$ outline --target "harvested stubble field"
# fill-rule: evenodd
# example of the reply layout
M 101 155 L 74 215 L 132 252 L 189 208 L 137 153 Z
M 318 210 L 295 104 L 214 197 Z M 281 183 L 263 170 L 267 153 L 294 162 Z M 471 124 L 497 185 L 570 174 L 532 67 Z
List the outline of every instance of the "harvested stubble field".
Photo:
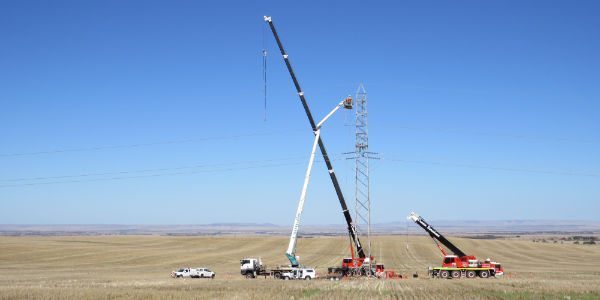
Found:
M 289 299 L 312 298 L 338 299 L 349 298 L 466 299 L 600 299 L 600 245 L 549 244 L 535 243 L 529 240 L 511 239 L 481 240 L 453 238 L 457 245 L 480 258 L 491 257 L 504 264 L 508 276 L 498 279 L 464 279 L 452 280 L 430 279 L 425 276 L 427 266 L 440 264 L 440 253 L 427 236 L 383 236 L 374 238 L 374 255 L 390 269 L 394 269 L 405 275 L 410 275 L 416 271 L 421 275 L 418 279 L 384 280 L 348 280 L 333 282 L 324 280 L 302 281 L 285 281 L 263 278 L 251 280 L 243 279 L 239 273 L 239 259 L 245 256 L 261 256 L 264 262 L 274 265 L 286 263 L 283 252 L 287 244 L 287 237 L 238 236 L 213 237 L 118 236 L 74 236 L 70 237 L 0 237 L 0 299 L 198 299 L 215 298 L 238 299 Z M 323 275 L 327 266 L 335 265 L 348 251 L 347 237 L 315 237 L 300 239 L 298 247 L 301 261 L 316 268 Z M 170 271 L 181 266 L 210 267 L 218 274 L 215 280 L 169 278 Z

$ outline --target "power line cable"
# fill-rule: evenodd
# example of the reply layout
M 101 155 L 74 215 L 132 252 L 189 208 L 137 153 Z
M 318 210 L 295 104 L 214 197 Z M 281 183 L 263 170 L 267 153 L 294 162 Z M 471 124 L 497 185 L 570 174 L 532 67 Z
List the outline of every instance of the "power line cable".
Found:
M 151 146 L 188 143 L 206 141 L 224 140 L 260 136 L 268 136 L 288 133 L 291 131 L 300 131 L 300 129 L 289 129 L 285 130 L 269 132 L 254 133 L 220 136 L 185 139 L 180 140 L 162 141 L 143 143 L 108 146 L 97 146 L 77 148 L 71 148 L 41 151 L 28 152 L 6 153 L 0 153 L 0 157 L 7 157 L 24 156 L 37 155 L 52 154 L 72 152 L 81 152 L 105 150 L 146 147 Z
M 447 166 L 469 168 L 485 169 L 518 172 L 548 174 L 568 176 L 600 177 L 600 174 L 590 173 L 573 172 L 561 171 L 555 171 L 534 169 L 514 168 L 478 165 L 458 163 L 432 161 L 418 160 L 396 159 L 386 159 L 385 160 L 394 162 L 407 163 L 425 164 L 434 165 Z
M 8 185 L 0 185 L 0 188 L 12 187 L 25 186 L 48 185 L 52 184 L 71 183 L 93 182 L 102 181 L 109 181 L 131 179 L 142 178 L 159 177 L 179 175 L 188 175 L 202 173 L 206 173 L 227 172 L 241 170 L 261 168 L 265 168 L 285 166 L 299 164 L 302 162 L 296 162 L 294 163 L 279 164 L 265 165 L 253 166 L 238 168 L 226 168 L 222 169 L 202 170 L 182 172 L 164 173 L 160 173 L 144 175 L 128 176 L 117 177 L 103 178 L 92 179 L 76 180 L 62 181 L 40 182 L 18 184 Z
M 568 143 L 572 143 L 595 144 L 600 143 L 600 139 L 586 139 L 563 137 L 536 136 L 513 133 L 487 132 L 485 131 L 473 131 L 457 129 L 447 128 L 424 127 L 403 125 L 391 126 L 386 125 L 385 128 L 390 128 L 417 131 L 433 132 L 451 134 L 459 134 L 476 135 L 490 137 L 505 138 L 521 140 L 529 140 L 553 142 Z
M 72 178 L 78 178 L 98 176 L 115 175 L 149 172 L 159 172 L 154 174 L 129 176 L 74 180 L 42 182 L 35 182 L 11 184 L 0 185 L 0 188 L 7 187 L 29 186 L 65 183 L 71 183 L 90 182 L 129 179 L 137 178 L 156 177 L 203 173 L 222 172 L 260 168 L 264 168 L 302 164 L 307 157 L 305 156 L 294 158 L 288 158 L 257 161 L 248 161 L 228 163 L 210 164 L 169 168 L 150 169 L 129 171 L 110 172 L 100 173 L 93 173 L 73 175 L 38 177 L 24 178 L 6 179 L 0 180 L 5 182 L 32 181 Z M 246 164 L 249 163 L 261 163 L 263 164 L 251 166 L 222 168 L 182 172 L 166 173 L 161 172 L 194 168 L 205 167 L 232 166 L 233 165 Z M 266 163 L 287 160 L 299 160 L 298 162 L 274 164 L 264 164 Z M 333 162 L 340 159 L 332 159 Z M 321 162 L 324 160 L 316 160 Z
M 301 156 L 296 156 L 298 157 L 282 158 L 278 159 L 262 160 L 240 161 L 236 162 L 224 163 L 202 164 L 174 167 L 157 168 L 149 169 L 132 170 L 109 172 L 86 173 L 82 174 L 70 175 L 53 176 L 33 177 L 28 177 L 5 179 L 0 179 L 0 182 L 7 182 L 30 181 L 40 180 L 57 179 L 100 176 L 111 175 L 128 174 L 133 173 L 156 172 L 169 171 L 176 170 L 197 168 L 214 167 L 234 165 L 259 163 L 288 160 L 295 160 L 301 158 L 306 158 Z
M 207 141 L 223 140 L 261 136 L 268 136 L 288 133 L 291 131 L 304 131 L 305 129 L 288 129 L 279 131 L 250 133 L 242 134 L 219 136 L 194 138 L 177 140 L 151 142 L 108 146 L 97 146 L 37 151 L 28 152 L 0 153 L 0 158 L 5 157 L 31 156 L 38 155 L 55 154 L 75 152 L 81 152 L 122 149 L 137 148 L 175 144 L 180 144 Z M 384 126 L 387 128 L 392 128 L 419 131 L 424 131 L 444 133 L 457 134 L 480 135 L 488 137 L 492 137 L 509 138 L 521 140 L 531 140 L 557 142 L 586 143 L 589 144 L 600 143 L 600 140 L 592 139 L 582 139 L 559 137 L 541 137 L 518 134 L 506 133 L 499 133 L 475 131 L 468 131 L 456 129 L 438 128 L 429 128 L 413 126 L 407 126 L 401 125 L 395 126 Z M 333 125 L 329 127 L 340 127 Z

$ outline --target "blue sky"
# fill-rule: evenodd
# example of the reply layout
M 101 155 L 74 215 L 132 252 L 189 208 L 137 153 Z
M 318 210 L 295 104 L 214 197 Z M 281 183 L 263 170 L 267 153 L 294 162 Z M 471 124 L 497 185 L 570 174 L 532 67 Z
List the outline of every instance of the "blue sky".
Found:
M 413 210 L 430 219 L 579 219 L 598 220 L 600 209 L 600 17 L 600 5 L 595 1 L 452 1 L 431 3 L 342 1 L 317 2 L 83 1 L 3 1 L 0 5 L 0 143 L 0 223 L 29 224 L 112 223 L 131 224 L 188 224 L 222 222 L 261 222 L 292 224 L 312 139 L 306 118 L 263 15 L 272 15 L 315 117 L 320 118 L 363 81 L 369 94 L 370 150 L 381 153 L 383 160 L 372 162 L 372 210 L 374 222 L 402 221 Z M 352 112 L 339 112 L 323 128 L 323 138 L 331 154 L 349 205 L 353 207 L 353 164 L 341 154 L 353 150 Z M 323 163 L 316 162 L 302 221 L 309 224 L 344 223 L 340 208 Z M 264 116 L 261 50 L 268 47 L 268 80 L 267 121 Z

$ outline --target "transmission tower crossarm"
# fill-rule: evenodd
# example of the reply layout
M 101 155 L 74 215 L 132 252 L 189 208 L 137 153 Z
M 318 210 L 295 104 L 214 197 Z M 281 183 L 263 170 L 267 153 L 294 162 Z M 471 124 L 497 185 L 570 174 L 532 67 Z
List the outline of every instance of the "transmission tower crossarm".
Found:
M 355 227 L 353 224 L 352 218 L 343 195 L 342 191 L 332 165 L 321 137 L 319 137 L 318 142 L 319 147 L 326 165 L 344 215 L 345 220 L 347 224 L 349 233 L 356 247 L 357 254 L 362 258 L 366 257 Z M 268 24 L 273 34 L 277 44 L 294 84 L 308 119 L 313 132 L 317 132 L 318 128 L 311 113 L 303 92 L 297 79 L 290 62 L 288 55 L 285 50 L 280 39 L 270 16 L 265 16 L 264 19 Z

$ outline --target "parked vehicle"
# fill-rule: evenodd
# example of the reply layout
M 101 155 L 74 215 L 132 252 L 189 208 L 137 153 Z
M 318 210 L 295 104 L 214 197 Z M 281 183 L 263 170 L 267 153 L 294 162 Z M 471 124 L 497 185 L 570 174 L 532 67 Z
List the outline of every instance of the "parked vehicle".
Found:
M 179 270 L 171 272 L 171 277 L 176 278 L 215 278 L 215 274 L 214 272 L 207 268 L 180 268 Z
M 312 268 L 292 268 L 291 270 L 283 272 L 281 278 L 285 280 L 311 280 L 316 278 L 316 271 Z
M 192 277 L 193 278 L 210 278 L 214 279 L 215 277 L 215 273 L 209 269 L 207 268 L 197 268 L 196 267 L 195 272 Z

